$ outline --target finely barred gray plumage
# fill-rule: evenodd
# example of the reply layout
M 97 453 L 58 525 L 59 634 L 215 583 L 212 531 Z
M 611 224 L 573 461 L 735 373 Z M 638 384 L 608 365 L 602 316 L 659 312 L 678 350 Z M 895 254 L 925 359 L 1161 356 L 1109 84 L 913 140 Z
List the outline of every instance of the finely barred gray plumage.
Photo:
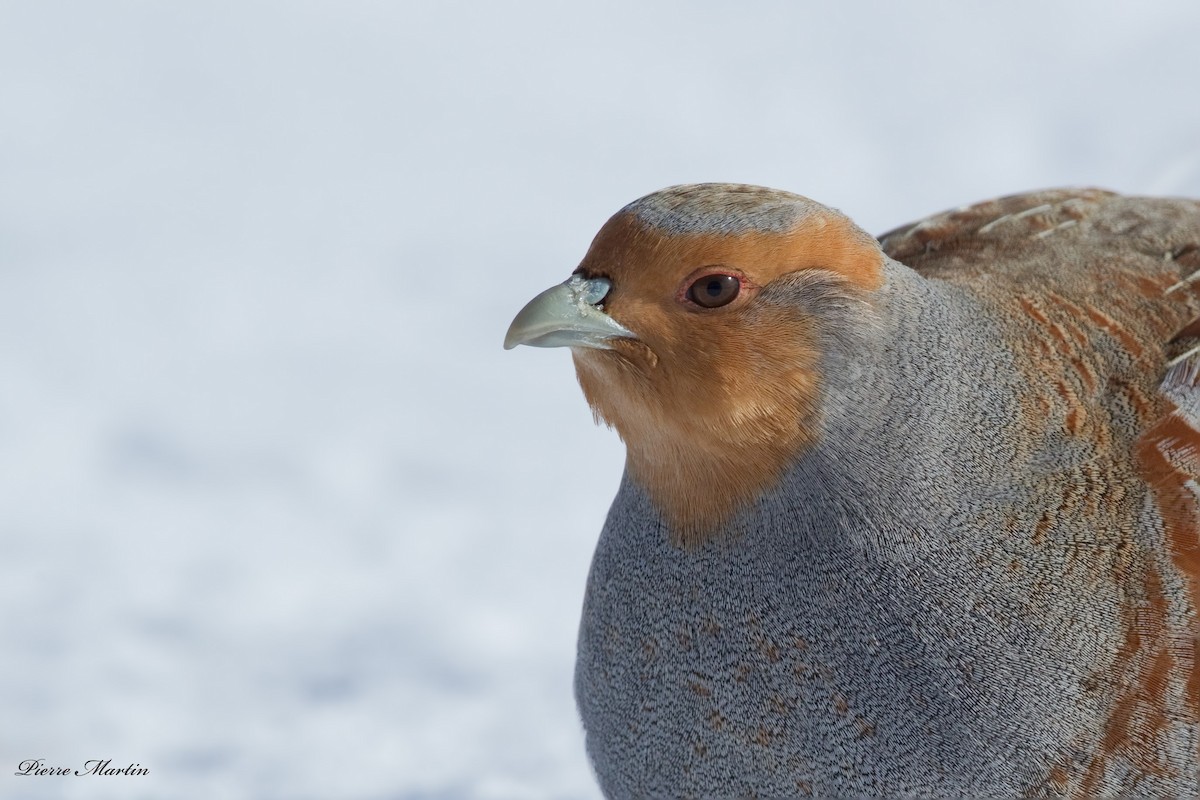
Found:
M 1010 197 L 948 212 L 874 240 L 839 213 L 796 195 L 755 187 L 706 183 L 664 190 L 627 206 L 603 227 L 572 280 L 539 296 L 515 319 L 505 344 L 571 345 L 582 389 L 598 418 L 615 427 L 629 448 L 626 473 L 602 531 L 590 573 L 579 636 L 576 694 L 596 775 L 608 797 L 1153 795 L 1200 796 L 1200 368 L 1192 351 L 1200 332 L 1200 202 L 1127 197 L 1097 190 L 1055 190 Z

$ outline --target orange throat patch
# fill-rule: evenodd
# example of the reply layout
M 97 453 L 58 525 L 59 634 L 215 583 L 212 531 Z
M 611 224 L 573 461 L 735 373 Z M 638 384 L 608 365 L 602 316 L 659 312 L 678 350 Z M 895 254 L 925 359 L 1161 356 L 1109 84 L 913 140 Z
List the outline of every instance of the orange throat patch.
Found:
M 677 544 L 697 546 L 715 535 L 736 512 L 776 484 L 786 469 L 815 438 L 818 413 L 817 353 L 798 342 L 791 358 L 779 361 L 788 367 L 764 374 L 760 359 L 724 359 L 722 374 L 697 381 L 690 375 L 673 376 L 668 368 L 640 344 L 630 343 L 613 351 L 577 350 L 573 352 L 579 383 L 597 420 L 615 429 L 627 446 L 627 470 L 665 519 Z

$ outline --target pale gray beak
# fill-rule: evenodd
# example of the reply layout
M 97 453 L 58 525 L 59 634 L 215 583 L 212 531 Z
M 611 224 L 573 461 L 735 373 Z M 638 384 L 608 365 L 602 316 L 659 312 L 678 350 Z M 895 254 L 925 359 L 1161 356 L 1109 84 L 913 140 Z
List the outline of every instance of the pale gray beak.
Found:
M 511 324 L 504 341 L 504 349 L 511 349 L 520 344 L 538 347 L 582 347 L 611 350 L 610 340 L 623 337 L 635 339 L 635 334 L 597 308 L 611 289 L 611 282 L 604 278 L 587 279 L 579 275 L 572 275 L 570 279 L 539 294 L 518 313 Z

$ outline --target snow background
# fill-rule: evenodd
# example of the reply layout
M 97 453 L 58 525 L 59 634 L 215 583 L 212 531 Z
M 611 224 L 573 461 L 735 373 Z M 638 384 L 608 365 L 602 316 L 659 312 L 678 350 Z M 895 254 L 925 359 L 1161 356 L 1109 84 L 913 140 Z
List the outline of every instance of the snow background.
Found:
M 602 222 L 625 202 L 668 184 L 713 180 L 761 183 L 800 192 L 846 211 L 875 234 L 946 207 L 1031 188 L 1085 183 L 1134 192 L 1200 195 L 1200 117 L 1196 3 L 976 3 L 452 2 L 80 2 L 0 0 L 0 798 L 596 798 L 571 695 L 574 638 L 590 552 L 622 469 L 621 443 L 591 422 L 565 351 L 501 350 L 506 324 L 529 297 L 568 276 Z M 14 777 L 18 761 L 32 757 L 73 768 L 94 757 L 149 767 L 146 778 Z

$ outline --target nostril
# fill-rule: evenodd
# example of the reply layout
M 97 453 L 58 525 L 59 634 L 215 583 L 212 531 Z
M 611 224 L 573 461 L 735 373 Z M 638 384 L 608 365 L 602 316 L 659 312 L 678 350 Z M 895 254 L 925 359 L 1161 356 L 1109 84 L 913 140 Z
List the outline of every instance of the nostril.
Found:
M 581 276 L 572 276 L 571 280 L 584 303 L 594 306 L 602 302 L 612 288 L 612 282 L 606 278 L 590 278 L 586 279 Z

